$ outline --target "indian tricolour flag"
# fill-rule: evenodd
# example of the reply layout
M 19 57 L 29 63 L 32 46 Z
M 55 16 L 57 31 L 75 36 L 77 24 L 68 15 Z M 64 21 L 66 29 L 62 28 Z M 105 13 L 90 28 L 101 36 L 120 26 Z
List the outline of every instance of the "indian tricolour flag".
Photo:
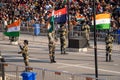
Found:
M 7 31 L 3 33 L 5 34 L 4 35 L 11 37 L 18 37 L 20 34 L 20 26 L 21 20 L 17 20 L 11 24 L 7 26 Z
M 80 15 L 76 15 L 76 19 L 77 21 L 81 21 L 85 20 L 85 17 L 79 14 Z
M 54 29 L 54 9 L 52 12 L 52 16 L 50 18 L 50 23 L 49 21 L 50 25 L 48 25 L 48 32 L 52 32 Z
M 110 21 L 111 17 L 110 14 L 106 13 L 102 14 L 97 14 L 96 17 L 96 29 L 110 29 Z M 92 23 L 93 25 L 93 20 Z

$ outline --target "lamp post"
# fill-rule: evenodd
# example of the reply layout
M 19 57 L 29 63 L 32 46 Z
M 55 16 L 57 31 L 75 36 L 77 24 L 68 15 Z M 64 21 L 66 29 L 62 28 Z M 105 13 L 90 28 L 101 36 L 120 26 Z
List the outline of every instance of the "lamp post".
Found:
M 97 43 L 96 36 L 97 38 L 96 33 L 96 0 L 93 0 L 93 13 L 94 25 L 94 50 L 95 62 L 95 76 L 96 80 L 98 80 L 98 64 L 97 61 L 98 63 L 97 58 Z

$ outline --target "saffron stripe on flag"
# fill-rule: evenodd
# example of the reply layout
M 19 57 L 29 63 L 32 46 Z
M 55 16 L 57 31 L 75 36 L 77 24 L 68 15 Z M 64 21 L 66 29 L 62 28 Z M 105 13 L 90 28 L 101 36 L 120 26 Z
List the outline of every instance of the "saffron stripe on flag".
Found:
M 16 27 L 20 26 L 21 20 L 18 20 L 16 21 L 11 24 L 7 26 L 7 28 Z
M 110 14 L 97 14 L 96 16 L 96 20 L 101 19 L 110 18 Z

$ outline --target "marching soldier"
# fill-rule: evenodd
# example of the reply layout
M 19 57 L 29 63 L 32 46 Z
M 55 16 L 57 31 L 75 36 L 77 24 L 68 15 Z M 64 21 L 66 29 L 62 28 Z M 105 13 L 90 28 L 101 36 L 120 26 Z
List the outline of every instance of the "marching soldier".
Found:
M 23 47 L 19 44 L 18 44 L 21 50 L 22 51 L 18 52 L 18 54 L 22 54 L 22 55 L 24 59 L 25 66 L 29 66 L 29 61 L 28 48 L 28 40 L 24 40 L 23 45 L 24 43 Z M 27 67 L 25 70 L 25 71 L 29 71 Z
M 59 31 L 60 35 L 60 39 L 61 49 L 61 54 L 67 54 L 66 51 L 66 38 L 67 30 L 64 25 L 61 25 Z
M 87 47 L 90 47 L 89 40 L 90 27 L 84 20 L 82 23 L 82 35 L 87 41 Z
M 54 31 L 49 33 L 48 34 L 48 38 L 49 42 L 48 46 L 49 48 L 49 52 L 50 62 L 52 63 L 56 63 L 55 58 L 55 42 L 58 40 L 55 39 L 55 35 Z
M 112 52 L 111 54 L 112 50 L 112 48 L 113 38 L 110 34 L 109 32 L 105 38 L 106 46 L 106 62 L 109 62 L 107 61 L 111 62 L 112 61 L 111 56 Z

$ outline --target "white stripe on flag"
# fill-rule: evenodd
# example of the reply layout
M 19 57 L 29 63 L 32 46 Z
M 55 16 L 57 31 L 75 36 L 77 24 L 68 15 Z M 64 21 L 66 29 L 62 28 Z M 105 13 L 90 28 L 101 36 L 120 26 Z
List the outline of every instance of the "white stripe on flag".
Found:
M 100 19 L 96 20 L 96 25 L 99 24 L 110 24 L 110 19 L 108 18 L 106 19 Z M 92 20 L 92 24 L 93 26 L 93 22 Z
M 14 27 L 8 28 L 7 32 L 11 32 L 20 31 L 20 26 L 16 27 Z

